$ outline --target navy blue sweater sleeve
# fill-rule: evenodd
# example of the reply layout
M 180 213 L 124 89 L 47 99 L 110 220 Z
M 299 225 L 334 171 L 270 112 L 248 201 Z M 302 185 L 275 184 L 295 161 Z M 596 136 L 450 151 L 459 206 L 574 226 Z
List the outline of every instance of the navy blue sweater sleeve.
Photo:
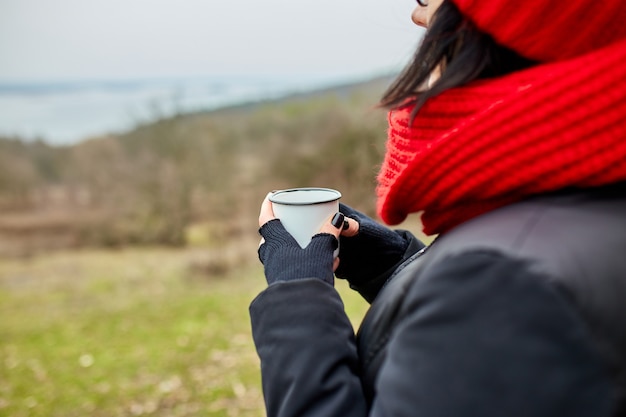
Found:
M 403 230 L 392 231 L 404 242 L 404 250 L 394 256 L 388 255 L 385 260 L 393 260 L 392 265 L 381 272 L 375 273 L 372 267 L 369 274 L 360 271 L 361 276 L 357 276 L 357 279 L 348 279 L 351 288 L 359 293 L 364 299 L 371 304 L 392 274 L 397 270 L 399 266 L 408 261 L 413 257 L 426 246 L 410 232 Z M 368 256 L 373 259 L 377 259 L 375 255 L 365 253 L 358 256 L 364 257 Z M 337 278 L 342 278 L 338 274 Z M 338 265 L 341 269 L 342 264 Z M 340 254 L 340 260 L 342 255 Z
M 491 253 L 474 253 L 457 256 L 435 265 L 413 282 L 403 303 L 399 306 L 401 318 L 392 329 L 386 356 L 376 380 L 376 394 L 369 410 L 361 387 L 354 335 L 339 298 L 333 288 L 321 281 L 312 279 L 271 285 L 251 305 L 253 335 L 261 361 L 264 394 L 269 417 L 341 416 L 346 417 L 405 417 L 508 416 L 556 417 L 611 416 L 613 401 L 610 382 L 583 323 L 562 295 L 542 277 L 534 275 L 526 264 Z

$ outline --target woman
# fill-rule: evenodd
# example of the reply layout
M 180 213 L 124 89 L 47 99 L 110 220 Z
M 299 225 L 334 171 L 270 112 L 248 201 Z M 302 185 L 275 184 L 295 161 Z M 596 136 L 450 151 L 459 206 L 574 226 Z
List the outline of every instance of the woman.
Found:
M 346 205 L 301 251 L 264 201 L 259 219 L 264 242 L 258 250 L 269 286 L 250 305 L 253 334 L 260 360 L 268 416 L 550 416 L 626 416 L 626 234 L 626 2 L 611 0 L 592 4 L 579 0 L 528 0 L 522 3 L 503 0 L 433 0 L 428 4 L 419 1 L 412 20 L 429 28 L 415 58 L 385 94 L 381 104 L 390 107 L 387 152 L 378 179 L 378 214 L 387 224 L 398 224 L 410 213 L 421 212 L 425 233 L 439 235 L 427 249 L 407 231 L 390 230 Z M 348 282 L 372 304 L 355 338 L 333 285 L 333 273 Z M 339 261 L 331 256 L 340 238 Z

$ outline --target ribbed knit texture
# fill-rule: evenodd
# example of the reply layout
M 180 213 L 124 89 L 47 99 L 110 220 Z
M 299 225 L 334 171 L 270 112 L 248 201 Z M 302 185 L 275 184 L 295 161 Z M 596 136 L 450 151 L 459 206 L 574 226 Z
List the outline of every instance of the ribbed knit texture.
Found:
M 410 106 L 390 112 L 387 151 L 378 179 L 378 213 L 387 224 L 396 224 L 404 220 L 408 213 L 423 211 L 422 218 L 425 234 L 441 233 L 475 216 L 533 195 L 571 187 L 594 187 L 626 180 L 626 41 L 619 41 L 607 47 L 572 59 L 541 65 L 497 79 L 475 82 L 463 87 L 452 89 L 428 101 L 419 112 L 413 125 L 409 125 Z M 481 1 L 454 0 L 469 9 Z M 596 4 L 588 6 L 590 15 L 595 11 Z M 492 0 L 504 6 L 510 2 Z
M 402 234 L 381 225 L 364 214 L 350 207 L 340 203 L 340 212 L 357 221 L 359 225 L 358 233 L 353 237 L 340 236 L 340 262 L 335 274 L 338 278 L 347 279 L 351 284 L 361 285 L 385 272 L 402 260 L 410 241 L 403 238 Z
M 258 250 L 259 259 L 263 262 L 266 279 L 269 284 L 311 278 L 321 279 L 331 285 L 334 285 L 333 264 L 334 259 L 333 252 L 338 246 L 338 241 L 334 236 L 327 233 L 321 233 L 314 235 L 306 248 L 302 249 L 296 241 L 285 229 L 279 219 L 273 219 L 264 224 L 258 231 L 265 240 Z
M 541 61 L 556 61 L 580 55 L 603 47 L 626 37 L 626 7 L 623 0 L 605 0 L 593 2 L 578 0 L 528 0 L 522 1 L 500 0 L 452 0 L 466 17 L 467 15 L 481 31 L 491 34 L 497 42 L 514 50 L 524 56 Z

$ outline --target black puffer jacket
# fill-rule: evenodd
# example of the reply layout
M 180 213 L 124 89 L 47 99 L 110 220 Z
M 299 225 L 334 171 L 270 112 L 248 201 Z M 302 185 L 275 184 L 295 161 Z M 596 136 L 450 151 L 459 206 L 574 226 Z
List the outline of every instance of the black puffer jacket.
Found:
M 439 238 L 426 251 L 411 255 L 381 288 L 362 289 L 366 298 L 374 300 L 356 338 L 333 287 L 315 278 L 275 284 L 267 288 L 251 305 L 253 334 L 261 362 L 268 416 L 448 416 L 527 416 L 531 417 L 624 416 L 626 408 L 626 187 L 620 186 L 583 193 L 565 193 L 533 199 L 489 213 L 466 223 Z

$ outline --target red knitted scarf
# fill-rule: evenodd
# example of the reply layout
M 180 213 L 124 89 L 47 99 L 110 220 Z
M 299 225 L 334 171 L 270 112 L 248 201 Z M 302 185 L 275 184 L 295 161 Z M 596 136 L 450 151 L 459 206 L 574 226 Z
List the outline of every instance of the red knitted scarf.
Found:
M 409 213 L 421 211 L 425 234 L 441 233 L 473 217 L 536 194 L 546 193 L 569 187 L 588 188 L 626 180 L 626 41 L 621 41 L 610 46 L 570 60 L 541 65 L 496 79 L 477 82 L 450 90 L 428 101 L 418 114 L 413 124 L 408 124 L 412 107 L 406 107 L 390 112 L 387 151 L 378 179 L 378 214 L 387 224 L 399 224 Z

